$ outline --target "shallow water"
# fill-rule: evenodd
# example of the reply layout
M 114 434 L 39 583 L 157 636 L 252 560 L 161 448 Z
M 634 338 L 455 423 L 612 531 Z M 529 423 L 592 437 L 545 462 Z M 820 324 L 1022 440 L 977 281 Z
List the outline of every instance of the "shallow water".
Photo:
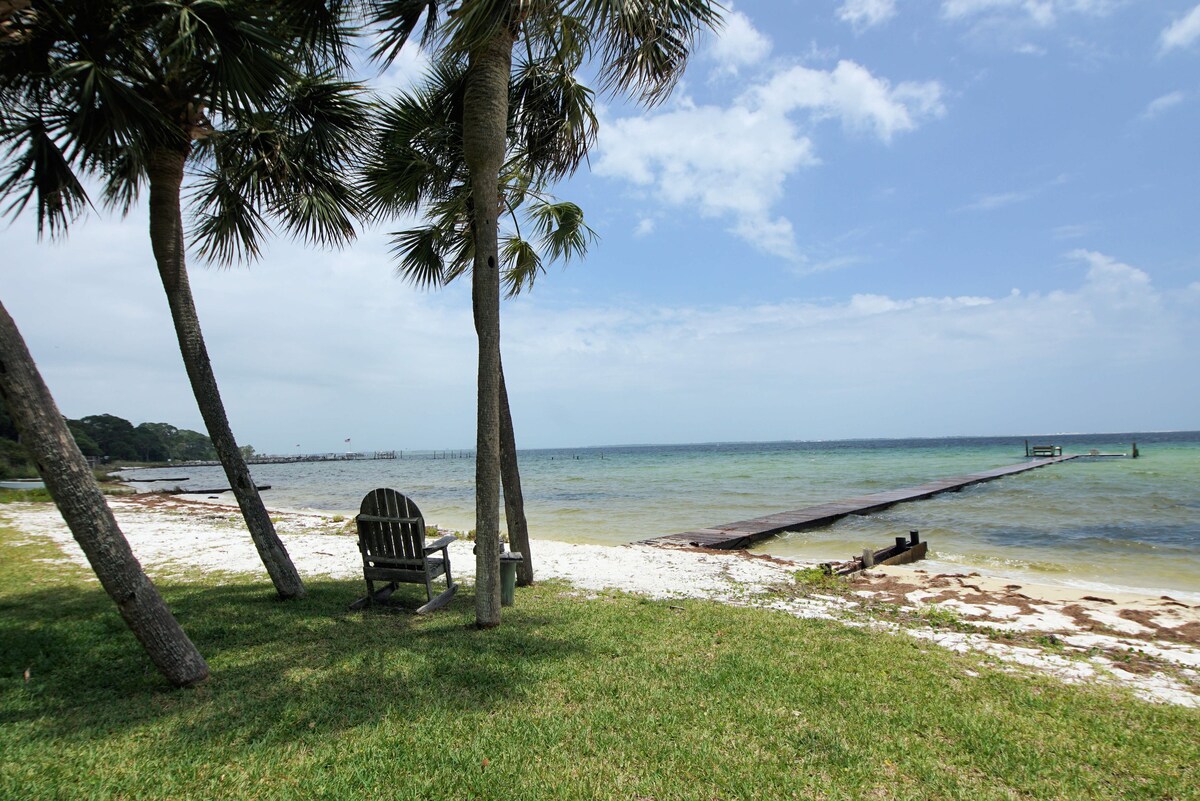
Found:
M 846 518 L 827 528 L 783 535 L 760 544 L 754 550 L 796 558 L 839 561 L 915 528 L 931 546 L 930 569 L 968 569 L 1020 579 L 1098 588 L 1138 588 L 1200 595 L 1200 432 L 1168 434 L 1058 435 L 1032 440 L 1063 445 L 1065 453 L 1128 452 L 1136 440 L 1142 458 L 1074 460 L 860 517 Z M 522 451 L 522 476 L 531 531 L 535 537 L 615 544 L 799 508 L 867 493 L 894 489 L 1024 461 L 1024 441 L 1019 438 L 954 438 L 925 440 L 873 440 L 812 443 L 750 443 Z M 410 453 L 398 460 L 255 465 L 254 478 L 273 487 L 265 496 L 269 506 L 354 514 L 363 495 L 374 486 L 394 486 L 417 500 L 429 522 L 456 529 L 473 528 L 474 460 Z M 220 468 L 176 468 L 130 473 L 129 478 L 188 474 L 184 487 L 225 486 Z

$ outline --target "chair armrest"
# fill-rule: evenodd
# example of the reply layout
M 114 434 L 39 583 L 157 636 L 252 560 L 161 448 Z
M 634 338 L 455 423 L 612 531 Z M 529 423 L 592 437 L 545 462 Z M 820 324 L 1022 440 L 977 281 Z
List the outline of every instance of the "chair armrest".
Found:
M 427 554 L 444 549 L 458 538 L 452 534 L 447 534 L 432 543 L 427 543 L 423 551 Z

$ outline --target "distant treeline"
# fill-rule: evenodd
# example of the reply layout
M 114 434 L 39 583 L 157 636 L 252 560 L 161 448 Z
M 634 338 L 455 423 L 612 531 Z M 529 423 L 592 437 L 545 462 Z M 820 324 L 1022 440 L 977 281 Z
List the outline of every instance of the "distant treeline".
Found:
M 145 423 L 135 426 L 127 420 L 113 415 L 101 414 L 65 421 L 84 455 L 101 462 L 118 461 L 164 462 L 171 460 L 215 460 L 216 453 L 208 436 L 191 430 L 181 429 L 166 423 Z M 34 468 L 18 441 L 18 435 L 2 399 L 0 399 L 0 478 L 34 475 Z

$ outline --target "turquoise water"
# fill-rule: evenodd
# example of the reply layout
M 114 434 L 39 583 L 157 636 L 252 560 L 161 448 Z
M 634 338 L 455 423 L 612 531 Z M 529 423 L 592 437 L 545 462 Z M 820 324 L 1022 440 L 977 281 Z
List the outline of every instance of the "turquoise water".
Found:
M 1142 458 L 1075 460 L 860 517 L 847 518 L 827 528 L 782 535 L 756 546 L 757 551 L 800 559 L 841 560 L 916 528 L 931 545 L 930 569 L 967 569 L 1014 578 L 1097 588 L 1131 588 L 1200 595 L 1200 432 L 1163 434 L 1058 435 L 1030 440 L 1063 445 L 1065 453 L 1128 452 L 1136 440 Z M 728 522 L 1023 462 L 1023 438 L 952 438 L 793 443 L 752 443 L 541 450 L 521 452 L 522 477 L 531 532 L 536 537 L 613 545 Z M 418 500 L 428 522 L 455 529 L 473 528 L 474 460 L 407 453 L 402 460 L 255 465 L 256 480 L 273 486 L 264 496 L 271 507 L 354 514 L 363 495 L 374 486 L 393 486 Z M 185 487 L 224 486 L 220 467 L 138 471 L 129 477 L 189 475 Z

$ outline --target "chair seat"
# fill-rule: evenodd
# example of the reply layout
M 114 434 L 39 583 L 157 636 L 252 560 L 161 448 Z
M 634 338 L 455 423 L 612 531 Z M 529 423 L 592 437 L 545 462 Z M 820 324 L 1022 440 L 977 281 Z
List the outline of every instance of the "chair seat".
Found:
M 438 578 L 445 574 L 447 569 L 446 560 L 440 557 L 431 557 L 427 559 L 428 571 L 422 569 L 419 561 L 388 565 L 385 560 L 377 560 L 374 565 L 364 566 L 364 575 L 372 579 L 380 581 L 396 581 L 406 583 L 424 583 L 427 571 L 429 580 Z

